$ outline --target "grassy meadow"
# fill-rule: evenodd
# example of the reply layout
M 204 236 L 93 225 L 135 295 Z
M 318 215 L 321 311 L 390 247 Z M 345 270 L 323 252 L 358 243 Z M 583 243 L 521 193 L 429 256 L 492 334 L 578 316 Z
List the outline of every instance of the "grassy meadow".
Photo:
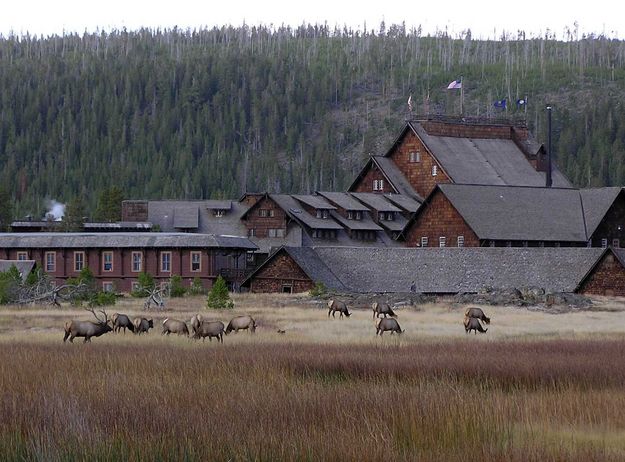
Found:
M 71 307 L 56 309 L 0 307 L 0 460 L 311 460 L 502 460 L 625 460 L 625 304 L 609 299 L 598 300 L 593 311 L 552 314 L 513 307 L 485 307 L 492 322 L 486 335 L 465 335 L 462 325 L 463 306 L 441 303 L 397 310 L 404 335 L 376 337 L 370 309 L 355 309 L 350 319 L 329 319 L 323 305 L 301 296 L 236 296 L 234 311 L 202 314 L 224 321 L 243 312 L 254 316 L 259 327 L 255 335 L 244 332 L 224 337 L 224 344 L 161 336 L 160 320 L 170 317 L 186 320 L 204 308 L 201 297 L 172 300 L 165 311 L 146 313 L 155 320 L 155 329 L 146 335 L 106 334 L 85 345 L 77 338 L 74 345 L 62 343 L 64 321 L 71 319 L 90 320 L 90 313 Z M 142 316 L 141 301 L 128 299 L 109 310 Z

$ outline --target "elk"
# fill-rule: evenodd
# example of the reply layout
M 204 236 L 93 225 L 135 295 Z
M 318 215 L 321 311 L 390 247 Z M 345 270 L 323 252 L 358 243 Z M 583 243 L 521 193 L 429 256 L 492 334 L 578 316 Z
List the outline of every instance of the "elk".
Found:
M 392 309 L 389 304 L 385 303 L 381 303 L 375 302 L 372 304 L 373 314 L 373 318 L 378 317 L 378 319 L 381 313 L 386 319 L 387 315 L 393 317 L 397 317 L 397 316 Z
M 479 319 L 475 317 L 466 317 L 465 316 L 464 321 L 465 333 L 469 333 L 472 329 L 476 335 L 478 331 L 481 333 L 486 333 L 488 329 L 484 329 L 481 324 Z
M 392 334 L 396 332 L 400 334 L 404 332 L 400 327 L 396 319 L 390 318 L 382 318 L 377 321 L 376 326 L 376 335 L 382 336 L 385 331 L 390 331 Z
M 255 332 L 257 326 L 254 319 L 248 315 L 243 316 L 239 316 L 234 318 L 229 322 L 225 332 L 226 335 L 233 331 L 237 332 L 240 330 L 244 330 L 248 329 L 251 333 Z
M 340 319 L 342 319 L 344 314 L 347 317 L 351 316 L 351 313 L 349 313 L 347 306 L 344 302 L 336 300 L 331 300 L 327 303 L 329 308 L 328 317 L 329 317 L 331 313 L 334 319 L 337 310 L 340 314 Z
M 149 329 L 154 327 L 153 320 L 141 317 L 138 317 L 133 320 L 134 330 L 135 334 L 148 333 Z
M 112 319 L 113 327 L 113 331 L 116 333 L 120 331 L 123 328 L 125 334 L 127 327 L 131 332 L 135 332 L 135 327 L 128 316 L 124 314 L 114 313 Z
M 193 334 L 197 333 L 197 331 L 199 327 L 203 320 L 203 318 L 201 314 L 195 314 L 191 319 L 190 323 Z
M 224 324 L 219 321 L 202 321 L 194 331 L 194 338 L 199 339 L 200 337 L 204 341 L 207 336 L 211 342 L 213 337 L 214 337 L 223 344 Z
M 94 309 L 84 308 L 88 311 L 92 313 L 98 322 L 86 321 L 78 321 L 74 320 L 65 323 L 65 328 L 64 326 L 65 334 L 63 340 L 65 343 L 69 336 L 70 343 L 73 343 L 74 338 L 79 337 L 84 337 L 84 343 L 91 342 L 91 337 L 98 337 L 113 330 L 109 322 L 108 316 L 104 310 L 99 310 L 104 316 L 103 320 L 96 315 Z
M 480 320 L 487 324 L 490 324 L 490 318 L 487 317 L 481 308 L 473 307 L 469 308 L 467 308 L 465 312 L 465 317 L 468 318 L 475 318 Z
M 166 318 L 163 322 L 163 329 L 162 334 L 168 335 L 171 333 L 175 333 L 179 335 L 184 335 L 189 336 L 188 328 L 185 322 L 178 320 Z

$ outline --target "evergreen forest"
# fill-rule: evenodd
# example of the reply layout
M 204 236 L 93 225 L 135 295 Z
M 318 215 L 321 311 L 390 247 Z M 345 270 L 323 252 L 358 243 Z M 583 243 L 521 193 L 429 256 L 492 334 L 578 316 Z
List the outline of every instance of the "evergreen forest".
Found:
M 45 215 L 48 200 L 81 202 L 81 210 L 97 211 L 100 199 L 114 189 L 114 198 L 143 199 L 238 198 L 244 191 L 305 192 L 346 189 L 370 154 L 383 154 L 398 134 L 408 114 L 407 101 L 411 95 L 414 114 L 460 114 L 459 90 L 445 90 L 450 81 L 463 77 L 464 115 L 524 117 L 539 142 L 546 142 L 546 103 L 553 104 L 553 142 L 557 165 L 578 186 L 624 185 L 625 177 L 625 42 L 598 35 L 580 36 L 574 26 L 561 40 L 554 36 L 528 37 L 521 31 L 492 40 L 473 40 L 469 30 L 455 36 L 444 33 L 425 35 L 419 30 L 381 23 L 375 30 L 338 29 L 320 25 L 275 28 L 242 26 L 195 30 L 126 30 L 44 37 L 26 35 L 0 37 L 0 183 L 16 217 Z M 507 98 L 507 109 L 493 107 L 493 102 Z M 527 104 L 519 108 L 514 101 L 527 98 Z

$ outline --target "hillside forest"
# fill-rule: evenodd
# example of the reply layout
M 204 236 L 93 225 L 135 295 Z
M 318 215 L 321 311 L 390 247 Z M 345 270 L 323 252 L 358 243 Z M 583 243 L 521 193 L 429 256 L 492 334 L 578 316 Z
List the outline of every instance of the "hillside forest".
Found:
M 326 26 L 306 25 L 297 28 L 231 27 L 197 30 L 126 30 L 44 37 L 24 35 L 0 37 L 0 186 L 1 218 L 45 215 L 47 201 L 77 202 L 95 219 L 101 198 L 114 191 L 115 198 L 237 198 L 245 191 L 304 192 L 345 189 L 370 154 L 383 154 L 397 135 L 407 116 L 407 99 L 411 95 L 415 114 L 459 114 L 459 90 L 445 90 L 449 82 L 463 76 L 464 115 L 524 117 L 539 141 L 546 142 L 546 103 L 553 104 L 554 150 L 558 166 L 579 187 L 625 184 L 625 42 L 598 35 L 580 36 L 574 26 L 562 40 L 554 36 L 528 37 L 521 31 L 492 40 L 474 40 L 469 29 L 454 37 L 445 33 L 424 36 L 420 30 L 382 23 L 374 30 L 332 29 Z M 507 100 L 506 109 L 493 107 L 493 101 Z M 517 108 L 516 99 L 527 99 L 527 105 Z

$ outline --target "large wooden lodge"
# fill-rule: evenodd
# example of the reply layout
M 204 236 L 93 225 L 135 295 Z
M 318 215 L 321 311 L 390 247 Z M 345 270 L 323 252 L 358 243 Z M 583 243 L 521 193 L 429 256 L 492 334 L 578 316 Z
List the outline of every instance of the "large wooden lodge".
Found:
M 333 254 L 343 256 L 345 265 L 322 280 L 345 290 L 360 290 L 354 281 L 349 282 L 351 258 L 355 264 L 362 255 L 399 259 L 396 266 L 405 269 L 416 282 L 428 280 L 438 260 L 440 269 L 451 263 L 447 255 L 471 255 L 470 264 L 485 266 L 488 261 L 515 268 L 514 255 L 547 255 L 522 248 L 555 248 L 548 254 L 554 261 L 567 254 L 557 248 L 579 248 L 572 252 L 590 266 L 605 256 L 600 248 L 614 247 L 612 255 L 621 258 L 619 248 L 625 240 L 625 197 L 621 187 L 586 189 L 574 188 L 556 166 L 549 172 L 545 146 L 535 141 L 524 124 L 498 120 L 425 117 L 407 122 L 386 153 L 370 157 L 346 192 L 320 191 L 308 194 L 247 193 L 235 200 L 164 201 L 130 200 L 123 203 L 121 223 L 85 223 L 85 235 L 42 234 L 51 227 L 44 222 L 15 221 L 13 234 L 0 235 L 0 258 L 18 259 L 27 254 L 45 267 L 53 251 L 58 262 L 50 271 L 59 280 L 74 275 L 80 254 L 103 285 L 113 279 L 121 290 L 131 290 L 134 279 L 134 259 L 141 253 L 142 268 L 163 281 L 172 274 L 181 274 L 185 280 L 199 275 L 208 287 L 219 273 L 236 289 L 242 284 L 247 291 L 307 291 L 318 276 L 314 269 Z M 449 248 L 511 247 L 520 250 L 498 253 L 481 249 L 449 254 Z M 190 262 L 199 251 L 203 262 L 198 275 Z M 548 280 L 550 272 L 545 270 L 543 287 L 564 288 Z M 103 263 L 112 254 L 114 270 L 104 270 Z M 620 289 L 600 284 L 604 293 L 620 293 Z M 391 281 L 375 289 L 391 290 Z M 173 238 L 178 246 L 160 243 Z M 42 246 L 42 242 L 54 242 L 53 247 Z M 546 187 L 548 175 L 554 187 Z M 282 275 L 300 275 L 284 280 Z M 100 241 L 101 247 L 86 243 Z M 567 289 L 580 290 L 569 283 Z M 368 263 L 376 268 L 375 258 Z M 585 247 L 599 248 L 598 253 Z

